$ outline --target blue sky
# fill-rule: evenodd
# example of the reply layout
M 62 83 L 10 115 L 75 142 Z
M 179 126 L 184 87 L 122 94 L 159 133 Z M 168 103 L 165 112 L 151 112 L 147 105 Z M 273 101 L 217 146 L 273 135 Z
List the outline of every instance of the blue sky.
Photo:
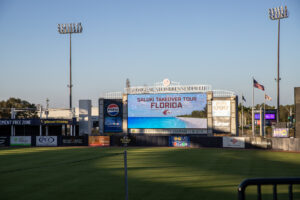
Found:
M 67 108 L 69 104 L 69 92 L 67 86 L 69 82 L 69 41 L 67 35 L 60 35 L 57 31 L 57 23 L 82 22 L 83 33 L 72 36 L 73 102 L 76 107 L 79 99 L 92 99 L 92 104 L 97 107 L 97 99 L 106 92 L 122 91 L 128 77 L 132 86 L 151 85 L 166 78 L 184 84 L 209 84 L 214 89 L 232 90 L 239 95 L 244 94 L 247 100 L 246 105 L 252 105 L 252 77 L 265 86 L 267 94 L 273 98 L 271 105 L 276 105 L 276 83 L 274 79 L 277 75 L 277 22 L 268 19 L 268 8 L 287 5 L 291 17 L 281 21 L 281 86 L 281 104 L 290 104 L 294 102 L 294 87 L 300 86 L 300 0 L 251 0 L 246 1 L 230 0 L 147 0 L 118 0 L 80 1 L 0 0 L 0 71 L 0 100 L 5 100 L 11 97 L 18 97 L 36 104 L 45 104 L 45 99 L 49 98 L 51 107 Z M 263 103 L 263 92 L 255 89 L 255 103 Z

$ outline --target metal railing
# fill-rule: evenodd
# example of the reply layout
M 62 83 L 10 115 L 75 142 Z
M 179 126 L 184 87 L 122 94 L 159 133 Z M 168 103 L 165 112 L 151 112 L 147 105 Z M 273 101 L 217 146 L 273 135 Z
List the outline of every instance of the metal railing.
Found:
M 264 185 L 273 185 L 273 200 L 277 200 L 277 185 L 288 185 L 288 194 L 289 200 L 293 200 L 293 185 L 298 184 L 300 184 L 300 178 L 298 177 L 294 177 L 296 178 L 256 178 L 246 179 L 240 183 L 239 187 L 238 188 L 238 200 L 245 200 L 246 196 L 245 195 L 245 191 L 248 185 L 249 186 L 257 186 L 257 199 L 260 200 L 262 199 L 262 193 L 261 186 Z

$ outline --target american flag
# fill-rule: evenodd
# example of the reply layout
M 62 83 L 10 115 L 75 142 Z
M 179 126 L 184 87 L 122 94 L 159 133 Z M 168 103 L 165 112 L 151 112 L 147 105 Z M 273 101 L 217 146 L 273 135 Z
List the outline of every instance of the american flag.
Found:
M 273 100 L 272 99 L 271 97 L 265 94 L 265 99 L 269 101 Z
M 260 90 L 264 91 L 264 86 L 260 84 L 254 79 L 253 80 L 253 86 L 256 88 L 260 89 Z

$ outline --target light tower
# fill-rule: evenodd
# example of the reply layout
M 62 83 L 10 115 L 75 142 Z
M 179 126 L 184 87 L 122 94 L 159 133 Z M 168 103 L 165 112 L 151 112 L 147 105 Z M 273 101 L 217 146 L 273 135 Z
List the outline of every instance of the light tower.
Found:
M 68 86 L 69 88 L 69 104 L 70 112 L 72 109 L 72 86 L 73 88 L 72 81 L 72 67 L 71 52 L 71 35 L 74 33 L 82 33 L 83 28 L 82 27 L 81 23 L 76 23 L 78 24 L 72 23 L 68 24 L 58 24 L 58 32 L 61 34 L 69 34 L 70 36 L 69 38 L 70 42 L 70 53 L 69 64 L 70 72 L 69 76 L 70 78 L 70 82 Z
M 269 18 L 272 20 L 278 20 L 278 41 L 277 58 L 277 78 L 275 79 L 277 82 L 277 122 L 279 122 L 280 114 L 280 93 L 279 86 L 280 78 L 279 69 L 280 61 L 279 63 L 280 49 L 280 19 L 287 18 L 288 18 L 288 12 L 287 7 L 286 5 L 284 9 L 281 5 L 281 7 L 275 8 L 273 8 L 269 9 Z

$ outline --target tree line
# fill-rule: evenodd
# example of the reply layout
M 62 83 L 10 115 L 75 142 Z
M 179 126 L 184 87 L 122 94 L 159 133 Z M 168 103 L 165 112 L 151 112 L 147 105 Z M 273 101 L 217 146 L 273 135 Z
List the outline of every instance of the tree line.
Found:
M 18 98 L 10 98 L 7 100 L 0 101 L 0 118 L 4 119 L 8 119 L 11 118 L 11 108 L 16 108 L 14 109 L 19 110 L 16 114 L 15 118 L 17 119 L 30 118 L 37 118 L 37 106 L 34 104 L 27 102 L 29 101 L 22 100 Z

